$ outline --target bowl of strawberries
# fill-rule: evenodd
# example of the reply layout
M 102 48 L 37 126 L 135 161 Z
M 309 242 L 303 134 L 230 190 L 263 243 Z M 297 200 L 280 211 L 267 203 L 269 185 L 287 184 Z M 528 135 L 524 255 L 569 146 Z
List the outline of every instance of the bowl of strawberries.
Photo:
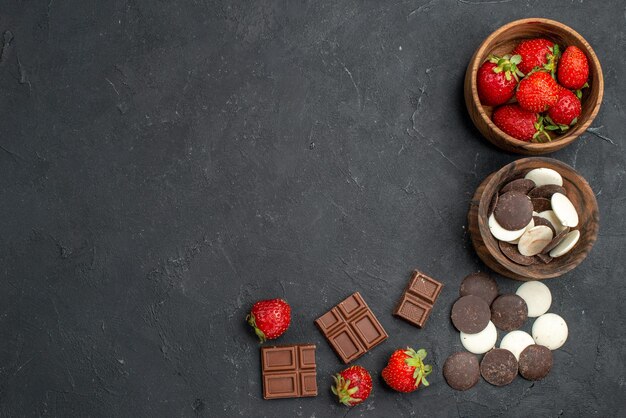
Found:
M 507 151 L 529 155 L 536 155 L 550 153 L 569 145 L 590 126 L 601 106 L 604 84 L 601 66 L 595 53 L 587 41 L 579 34 L 568 26 L 553 20 L 538 18 L 529 18 L 515 21 L 501 27 L 484 40 L 471 59 L 466 72 L 464 87 L 465 100 L 471 119 L 484 137 L 497 146 Z

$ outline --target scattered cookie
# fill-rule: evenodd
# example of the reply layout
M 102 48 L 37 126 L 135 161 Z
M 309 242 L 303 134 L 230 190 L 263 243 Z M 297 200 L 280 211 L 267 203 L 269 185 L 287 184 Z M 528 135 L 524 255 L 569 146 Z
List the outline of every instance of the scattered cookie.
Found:
M 529 223 L 526 227 L 522 236 L 531 229 L 535 227 L 534 216 L 533 217 Z M 508 242 L 511 244 L 518 244 L 521 238 L 522 237 L 520 237 L 515 240 L 511 241 Z
M 518 230 L 526 227 L 532 219 L 533 205 L 531 201 L 526 194 L 519 191 L 509 191 L 499 196 L 497 204 L 494 210 L 494 216 L 496 220 L 505 230 L 512 231 Z
M 476 296 L 470 295 L 462 297 L 455 302 L 452 309 L 451 318 L 454 325 L 459 331 L 471 334 L 477 333 L 485 329 L 489 322 L 491 314 L 488 304 L 482 299 Z
M 553 259 L 553 257 L 549 256 L 550 255 L 540 253 L 541 254 L 537 254 L 535 257 L 545 264 L 549 264 Z
M 514 355 L 509 350 L 496 348 L 486 353 L 481 362 L 480 367 L 481 374 L 486 381 L 495 386 L 503 386 L 509 384 L 514 380 L 518 373 L 518 363 Z
M 475 355 L 465 352 L 458 352 L 449 356 L 446 360 L 443 367 L 443 374 L 449 386 L 456 390 L 463 391 L 472 388 L 478 381 L 480 377 L 480 368 L 478 360 Z
M 536 259 L 533 257 L 528 257 L 521 254 L 518 249 L 517 245 L 503 241 L 499 241 L 499 247 L 501 251 L 507 258 L 516 263 L 525 266 L 532 265 L 536 263 Z
M 556 185 L 552 184 L 547 184 L 549 185 L 544 185 L 536 187 L 528 192 L 528 196 L 532 198 L 543 198 L 550 199 L 554 193 L 561 193 L 565 195 L 566 193 L 565 189 L 561 186 Z
M 476 272 L 478 273 L 473 273 L 465 277 L 462 282 L 460 288 L 460 296 L 474 295 L 479 297 L 485 301 L 489 306 L 498 295 L 498 287 L 496 282 L 489 274 L 482 272 Z
M 518 360 L 519 366 L 519 372 L 521 376 L 528 380 L 540 380 L 546 377 L 549 373 L 553 364 L 553 358 L 551 350 L 544 346 L 535 344 L 532 344 L 525 348 L 521 353 Z
M 560 186 L 563 186 L 563 180 L 561 175 L 556 171 L 552 169 L 546 168 L 538 168 L 529 171 L 524 178 L 534 181 L 537 187 L 545 185 L 552 184 Z
M 547 254 L 559 244 L 562 242 L 565 237 L 569 232 L 569 227 L 565 227 L 565 229 L 563 230 L 554 237 L 549 244 L 545 247 L 541 253 L 543 254 Z
M 539 213 L 543 211 L 550 210 L 551 208 L 551 202 L 549 199 L 543 198 L 532 198 L 531 201 L 533 208 L 534 211 Z
M 552 210 L 545 210 L 547 211 L 539 212 L 537 216 L 538 216 L 547 220 L 553 225 L 557 234 L 566 229 L 566 227 L 562 225 Z
M 515 294 L 504 294 L 495 299 L 491 307 L 491 321 L 499 328 L 506 331 L 511 331 L 517 329 L 523 325 L 528 316 L 528 309 L 525 301 L 519 296 Z
M 538 212 L 537 215 L 533 215 L 533 219 L 535 226 L 546 226 L 550 228 L 554 236 L 558 235 L 557 234 L 555 228 L 550 221 L 546 219 L 539 216 L 538 217 Z
M 528 317 L 538 317 L 546 313 L 549 309 L 551 305 L 552 299 L 551 293 L 548 287 L 544 284 L 538 281 L 530 281 L 523 284 L 517 289 L 516 294 L 522 298 L 526 303 L 528 310 Z
M 520 238 L 518 245 L 518 251 L 525 256 L 531 257 L 542 252 L 547 245 L 553 240 L 553 232 L 549 227 L 541 225 L 540 226 L 536 226 L 526 231 Z
M 559 220 L 563 226 L 576 227 L 578 224 L 579 220 L 577 212 L 574 206 L 570 200 L 563 194 L 559 193 L 554 193 L 551 198 L 550 202 L 551 202 L 552 209 Z
M 504 228 L 499 224 L 495 218 L 494 214 L 491 214 L 488 219 L 488 223 L 490 231 L 495 238 L 499 240 L 508 242 L 513 241 L 521 237 L 527 228 L 525 227 L 519 230 L 511 231 Z
M 517 330 L 511 332 L 504 336 L 500 344 L 500 348 L 510 350 L 508 351 L 512 352 L 516 359 L 519 359 L 520 354 L 524 349 L 530 345 L 535 344 L 533 337 L 524 331 Z
M 528 194 L 531 190 L 535 188 L 535 182 L 531 180 L 521 178 L 523 179 L 517 179 L 510 182 L 503 186 L 500 190 L 500 194 L 506 193 L 510 191 L 516 191 L 521 192 L 524 194 Z
M 477 333 L 469 334 L 461 332 L 460 335 L 461 342 L 465 349 L 474 354 L 483 354 L 495 347 L 498 335 L 497 330 L 493 322 L 489 321 L 487 327 L 483 330 Z
M 568 335 L 568 326 L 562 317 L 553 313 L 546 313 L 535 320 L 532 329 L 532 335 L 535 342 L 537 344 L 545 346 L 551 350 L 555 350 L 561 347 L 567 339 Z
M 555 248 L 550 251 L 549 255 L 554 258 L 563 256 L 571 250 L 575 246 L 578 241 L 580 237 L 580 230 L 573 230 L 566 235 L 563 239 Z

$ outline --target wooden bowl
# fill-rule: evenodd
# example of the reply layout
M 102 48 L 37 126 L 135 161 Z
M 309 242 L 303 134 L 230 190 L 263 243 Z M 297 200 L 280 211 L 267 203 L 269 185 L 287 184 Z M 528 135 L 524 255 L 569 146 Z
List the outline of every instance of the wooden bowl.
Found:
M 501 27 L 484 40 L 471 59 L 467 68 L 464 85 L 464 94 L 467 108 L 473 122 L 483 136 L 495 145 L 507 151 L 517 153 L 529 155 L 538 155 L 553 152 L 570 144 L 589 127 L 599 111 L 603 96 L 604 82 L 600 63 L 595 53 L 587 41 L 579 34 L 568 26 L 553 20 L 538 18 L 529 18 L 515 21 Z M 563 134 L 558 135 L 550 131 L 553 141 L 546 143 L 534 143 L 518 140 L 500 130 L 491 120 L 494 107 L 481 105 L 478 94 L 476 81 L 478 69 L 491 53 L 500 56 L 512 52 L 514 48 L 522 39 L 542 37 L 557 43 L 563 50 L 567 46 L 575 45 L 584 51 L 589 61 L 590 70 L 589 77 L 589 88 L 583 89 L 582 106 L 582 112 L 576 124 Z
M 585 259 L 596 240 L 599 227 L 599 213 L 595 195 L 586 180 L 570 166 L 557 160 L 549 158 L 534 157 L 521 159 L 511 163 L 486 178 L 480 185 L 473 196 L 468 214 L 469 231 L 473 245 L 478 255 L 485 264 L 493 270 L 504 276 L 523 281 L 544 279 L 558 277 L 573 269 Z M 488 210 L 492 198 L 506 182 L 513 178 L 523 175 L 530 170 L 542 167 L 553 169 L 560 173 L 563 178 L 563 186 L 566 190 L 567 195 L 577 210 L 579 217 L 579 224 L 575 229 L 579 229 L 581 234 L 579 241 L 573 249 L 564 256 L 556 258 L 549 264 L 540 263 L 527 266 L 523 266 L 510 261 L 500 250 L 497 240 L 492 236 L 488 224 Z

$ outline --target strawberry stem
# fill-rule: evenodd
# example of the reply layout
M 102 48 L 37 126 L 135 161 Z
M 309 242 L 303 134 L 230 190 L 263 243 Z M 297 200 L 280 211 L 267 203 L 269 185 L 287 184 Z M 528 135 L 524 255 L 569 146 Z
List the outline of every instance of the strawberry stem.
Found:
M 405 363 L 410 366 L 415 368 L 413 376 L 415 379 L 415 387 L 419 387 L 420 383 L 425 386 L 429 386 L 429 382 L 425 379 L 432 371 L 432 366 L 423 363 L 423 361 L 427 355 L 427 352 L 423 349 L 416 351 L 412 348 L 408 348 L 404 353 L 410 358 L 405 359 Z
M 548 62 L 542 67 L 551 73 L 552 77 L 556 80 L 556 73 L 558 60 L 559 60 L 561 55 L 559 45 L 555 43 L 550 49 L 550 52 L 546 54 L 546 58 Z
M 499 57 L 495 55 L 489 55 L 488 61 L 497 65 L 493 68 L 493 72 L 497 74 L 498 73 L 504 72 L 506 80 L 509 81 L 513 78 L 517 81 L 519 81 L 519 77 L 523 77 L 525 75 L 516 67 L 521 61 L 521 55 L 514 55 L 512 56 L 507 54 L 502 57 Z
M 539 116 L 537 121 L 535 122 L 534 126 L 536 130 L 535 134 L 533 136 L 532 141 L 540 143 L 551 142 L 552 138 L 546 130 L 544 130 L 544 126 L 545 120 L 543 116 Z M 546 119 L 550 119 L 547 117 L 546 115 Z M 546 128 L 546 129 L 553 130 L 548 128 Z
M 256 325 L 255 317 L 251 312 L 246 318 L 247 322 L 254 330 L 256 335 L 259 337 L 260 343 L 264 343 L 266 341 L 266 337 L 262 330 L 259 329 Z
M 589 86 L 588 82 L 584 82 L 586 83 L 579 89 L 575 90 L 575 92 L 574 92 L 576 96 L 579 100 L 582 99 L 582 94 L 583 96 L 582 89 L 586 88 L 590 87 Z
M 337 374 L 332 376 L 335 383 L 334 386 L 331 386 L 331 390 L 334 394 L 338 396 L 339 402 L 347 406 L 352 406 L 352 404 L 361 401 L 361 399 L 352 396 L 360 389 L 356 386 L 351 388 L 349 388 L 351 381 L 348 379 L 344 379 L 341 374 Z

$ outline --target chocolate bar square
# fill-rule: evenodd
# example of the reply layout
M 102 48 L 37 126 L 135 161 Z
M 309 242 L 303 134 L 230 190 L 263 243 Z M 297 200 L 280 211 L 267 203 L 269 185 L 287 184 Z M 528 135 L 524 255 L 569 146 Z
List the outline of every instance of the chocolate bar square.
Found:
M 261 357 L 263 384 L 263 399 L 270 399 L 317 396 L 315 345 L 305 345 L 261 346 Z
M 341 302 L 315 321 L 317 326 L 341 359 L 346 364 L 358 358 L 385 340 L 388 336 L 383 328 L 360 294 L 356 292 Z
M 443 284 L 420 272 L 415 270 L 402 296 L 393 313 L 394 315 L 404 319 L 408 322 L 421 328 L 423 327 L 431 312 L 434 304 L 442 290 Z

